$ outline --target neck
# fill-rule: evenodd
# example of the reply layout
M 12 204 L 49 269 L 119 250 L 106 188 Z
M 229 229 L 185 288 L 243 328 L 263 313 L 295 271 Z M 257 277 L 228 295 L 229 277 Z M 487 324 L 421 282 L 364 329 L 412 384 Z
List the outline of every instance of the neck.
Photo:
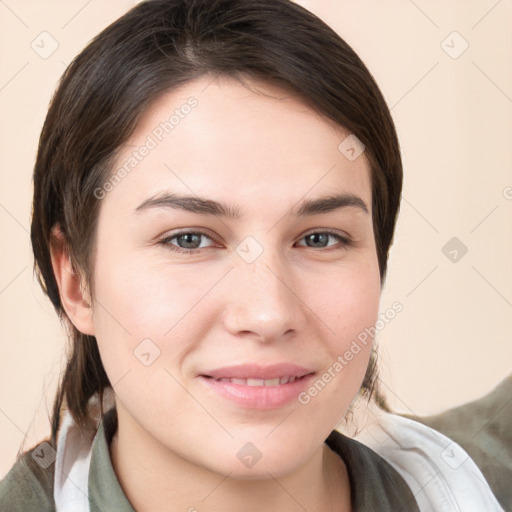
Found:
M 259 512 L 263 509 L 270 512 L 302 512 L 306 510 L 313 512 L 350 512 L 350 484 L 344 461 L 324 443 L 318 449 L 307 462 L 290 473 L 277 479 L 270 475 L 266 478 L 251 480 L 234 479 L 194 464 L 164 447 L 131 421 L 123 422 L 120 416 L 118 429 L 112 439 L 110 450 L 113 467 L 123 490 L 136 512 L 182 511 L 197 512 L 201 510 L 231 512 L 242 510 L 249 512 Z

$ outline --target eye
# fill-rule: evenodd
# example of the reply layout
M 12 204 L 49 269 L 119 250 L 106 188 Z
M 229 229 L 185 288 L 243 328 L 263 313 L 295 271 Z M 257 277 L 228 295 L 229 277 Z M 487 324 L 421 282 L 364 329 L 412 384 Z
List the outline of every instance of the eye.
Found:
M 343 249 L 352 244 L 352 240 L 346 236 L 342 235 L 337 232 L 330 230 L 325 231 L 319 231 L 311 232 L 303 237 L 303 239 L 314 244 L 320 244 L 320 247 L 316 245 L 309 245 L 306 247 L 319 248 L 332 247 L 328 245 L 323 245 L 330 239 L 328 238 L 333 238 L 337 240 L 341 246 L 336 249 Z
M 183 231 L 162 239 L 159 243 L 166 246 L 172 251 L 179 253 L 190 254 L 194 252 L 199 252 L 198 244 L 200 244 L 201 237 L 211 239 L 206 233 L 199 231 Z M 176 239 L 178 243 L 184 245 L 184 247 L 174 245 L 170 242 Z
M 182 254 L 191 254 L 199 252 L 204 247 L 200 247 L 202 238 L 213 240 L 207 234 L 201 231 L 182 231 L 162 239 L 159 243 L 165 246 L 171 251 Z M 300 239 L 306 240 L 307 244 L 311 243 L 314 245 L 306 245 L 306 247 L 313 248 L 319 248 L 332 247 L 332 245 L 325 245 L 331 238 L 336 239 L 341 247 L 333 248 L 341 250 L 352 244 L 352 240 L 346 236 L 341 235 L 337 232 L 329 230 L 311 232 Z M 175 240 L 178 246 L 171 242 Z

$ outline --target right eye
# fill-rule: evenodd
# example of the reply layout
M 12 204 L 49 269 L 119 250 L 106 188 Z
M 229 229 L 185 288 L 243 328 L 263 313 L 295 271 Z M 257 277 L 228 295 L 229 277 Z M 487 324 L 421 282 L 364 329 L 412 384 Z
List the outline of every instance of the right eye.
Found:
M 174 252 L 185 254 L 190 254 L 200 252 L 198 251 L 202 248 L 197 246 L 200 245 L 201 236 L 211 240 L 211 239 L 206 233 L 199 231 L 180 231 L 182 232 L 177 232 L 160 240 L 159 242 L 170 250 Z M 171 243 L 174 239 L 180 244 L 186 245 L 184 247 Z

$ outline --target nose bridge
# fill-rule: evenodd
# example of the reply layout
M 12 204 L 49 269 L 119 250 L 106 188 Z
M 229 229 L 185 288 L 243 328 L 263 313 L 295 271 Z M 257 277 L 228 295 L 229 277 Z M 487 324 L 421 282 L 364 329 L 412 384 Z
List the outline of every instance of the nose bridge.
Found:
M 271 247 L 269 242 L 265 247 L 250 236 L 245 241 L 241 243 L 237 249 L 238 261 L 236 265 L 237 278 L 242 286 L 246 286 L 253 302 L 260 299 L 265 299 L 267 303 L 275 303 L 273 306 L 284 304 L 288 298 L 289 290 L 284 283 L 289 277 L 287 266 L 284 262 L 284 256 L 279 253 L 279 248 Z
M 269 242 L 265 245 L 252 237 L 248 237 L 236 248 L 235 261 L 235 268 L 233 273 L 228 313 L 226 317 L 226 327 L 234 333 L 242 331 L 249 331 L 257 335 L 262 339 L 270 340 L 281 336 L 291 329 L 299 329 L 298 321 L 300 317 L 299 302 L 293 291 L 292 275 L 288 270 L 283 254 L 279 254 L 279 248 L 272 246 L 270 242 L 271 237 L 265 237 Z

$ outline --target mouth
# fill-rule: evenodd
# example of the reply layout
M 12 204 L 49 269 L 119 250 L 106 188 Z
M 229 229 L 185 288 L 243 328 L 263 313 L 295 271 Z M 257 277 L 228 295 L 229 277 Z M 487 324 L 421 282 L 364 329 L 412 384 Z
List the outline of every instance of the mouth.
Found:
M 295 378 L 300 378 L 314 372 L 311 369 L 291 363 L 281 363 L 269 365 L 261 365 L 253 363 L 248 363 L 218 368 L 206 371 L 201 376 L 213 378 L 217 380 L 224 379 L 239 379 L 247 381 L 273 381 L 272 385 L 278 385 L 282 379 L 288 379 L 288 381 Z M 256 384 L 247 384 L 250 385 L 265 385 L 260 382 Z M 279 379 L 279 383 L 275 380 Z
M 220 398 L 245 409 L 254 409 L 261 410 L 278 409 L 297 401 L 297 396 L 309 386 L 316 372 L 303 367 L 291 364 L 283 364 L 264 367 L 252 364 L 246 364 L 213 370 L 198 375 L 200 381 L 204 383 L 209 393 L 213 393 L 215 398 Z
M 255 387 L 270 387 L 282 385 L 295 382 L 302 379 L 313 373 L 300 376 L 286 376 L 269 379 L 250 378 L 246 379 L 236 378 L 229 378 L 225 377 L 216 379 L 210 376 L 206 375 L 201 375 L 201 377 L 212 379 L 219 382 L 229 382 L 240 385 Z

